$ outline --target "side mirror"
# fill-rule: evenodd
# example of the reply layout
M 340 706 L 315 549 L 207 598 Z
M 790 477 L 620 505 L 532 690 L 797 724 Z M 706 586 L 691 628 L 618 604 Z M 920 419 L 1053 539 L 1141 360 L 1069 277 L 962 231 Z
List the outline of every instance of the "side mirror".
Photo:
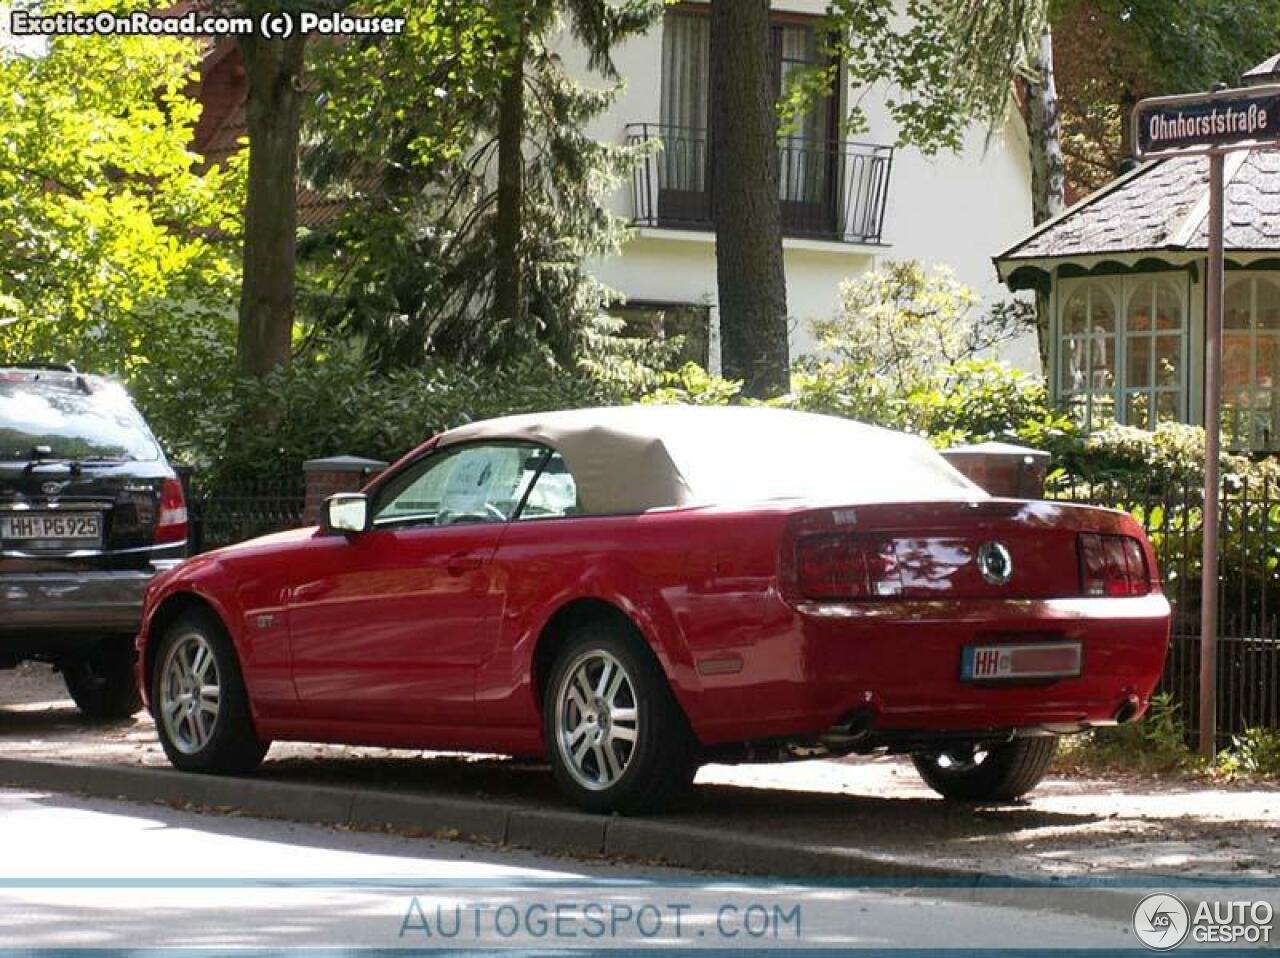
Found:
M 322 527 L 326 532 L 351 533 L 361 533 L 367 531 L 369 520 L 368 499 L 363 493 L 339 493 L 325 499 L 322 510 Z

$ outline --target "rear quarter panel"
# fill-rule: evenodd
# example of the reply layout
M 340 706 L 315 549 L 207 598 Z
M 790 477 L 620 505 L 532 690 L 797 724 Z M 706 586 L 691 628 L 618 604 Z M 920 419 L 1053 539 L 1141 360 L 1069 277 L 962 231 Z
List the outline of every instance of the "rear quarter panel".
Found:
M 802 674 L 796 649 L 780 647 L 766 653 L 769 641 L 764 619 L 775 583 L 778 544 L 787 511 L 763 508 L 746 512 L 694 509 L 621 517 L 542 519 L 512 524 L 494 558 L 507 597 L 495 644 L 478 678 L 479 714 L 500 725 L 521 726 L 539 722 L 540 708 L 531 672 L 534 649 L 547 624 L 557 612 L 575 599 L 601 599 L 626 613 L 639 628 L 660 661 L 696 731 L 704 718 L 724 707 L 720 690 L 750 683 L 756 695 L 768 696 L 770 685 Z M 710 661 L 751 664 L 750 671 L 710 676 L 699 672 Z

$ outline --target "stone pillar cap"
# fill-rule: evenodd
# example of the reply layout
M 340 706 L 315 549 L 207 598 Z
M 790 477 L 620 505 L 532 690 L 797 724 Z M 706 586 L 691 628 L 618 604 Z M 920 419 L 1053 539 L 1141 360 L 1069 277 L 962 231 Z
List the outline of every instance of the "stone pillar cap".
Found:
M 303 465 L 304 473 L 323 472 L 350 473 L 362 473 L 378 471 L 386 468 L 389 463 L 380 460 L 349 455 L 340 455 L 329 457 L 319 458 L 306 461 Z

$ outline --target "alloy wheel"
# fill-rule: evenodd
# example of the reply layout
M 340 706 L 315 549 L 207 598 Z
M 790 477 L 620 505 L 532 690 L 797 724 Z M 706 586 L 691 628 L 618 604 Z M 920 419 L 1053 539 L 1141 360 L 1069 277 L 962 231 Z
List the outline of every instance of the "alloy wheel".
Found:
M 556 702 L 557 744 L 569 772 L 580 785 L 595 792 L 615 785 L 626 771 L 635 752 L 639 729 L 639 705 L 632 679 L 617 657 L 604 650 L 596 649 L 583 652 L 564 671 Z
M 163 664 L 159 706 L 160 716 L 169 739 L 180 752 L 190 755 L 200 752 L 210 742 L 219 715 L 221 684 L 213 649 L 202 634 L 192 631 L 181 634 L 172 644 Z

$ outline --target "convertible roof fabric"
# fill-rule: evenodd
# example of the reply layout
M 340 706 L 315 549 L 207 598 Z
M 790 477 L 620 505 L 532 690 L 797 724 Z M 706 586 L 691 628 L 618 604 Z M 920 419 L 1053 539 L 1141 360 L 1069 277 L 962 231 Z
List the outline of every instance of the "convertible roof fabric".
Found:
M 636 514 L 655 509 L 802 497 L 847 502 L 898 501 L 914 498 L 986 498 L 985 493 L 969 482 L 919 438 L 840 418 L 760 407 L 711 407 L 637 405 L 518 415 L 468 424 L 441 434 L 438 447 L 479 440 L 523 440 L 541 444 L 561 452 L 576 483 L 582 513 L 598 515 Z

